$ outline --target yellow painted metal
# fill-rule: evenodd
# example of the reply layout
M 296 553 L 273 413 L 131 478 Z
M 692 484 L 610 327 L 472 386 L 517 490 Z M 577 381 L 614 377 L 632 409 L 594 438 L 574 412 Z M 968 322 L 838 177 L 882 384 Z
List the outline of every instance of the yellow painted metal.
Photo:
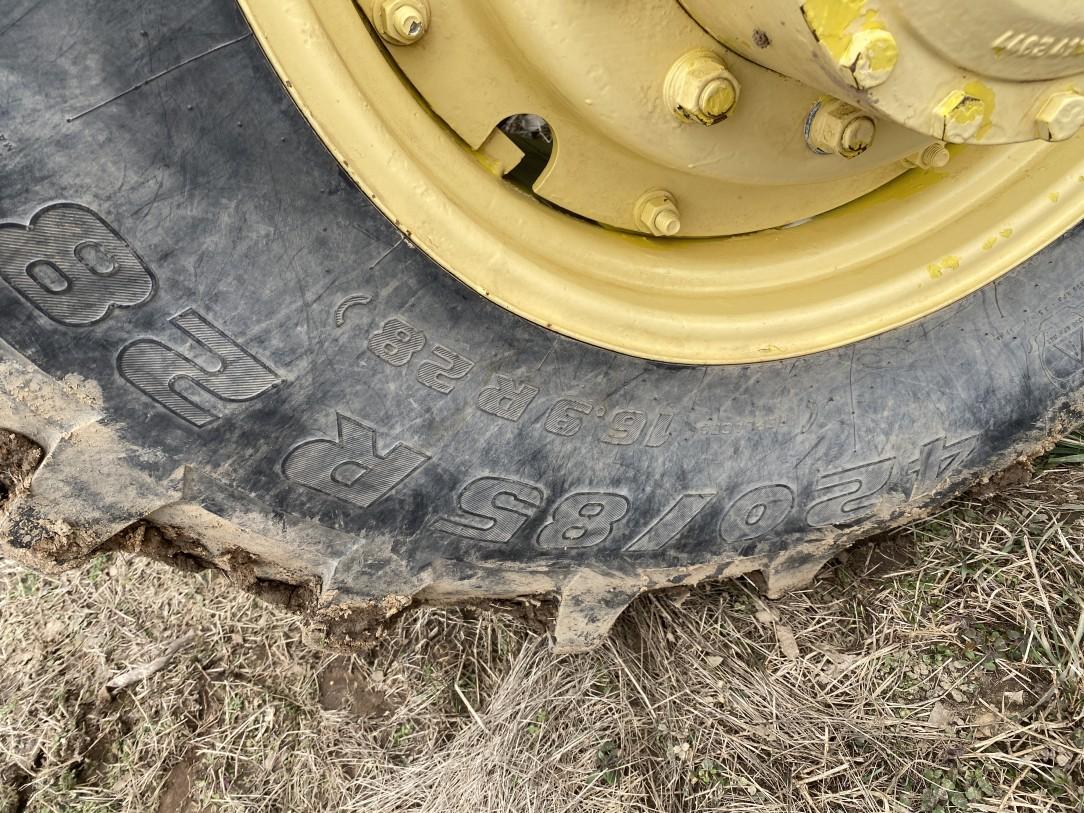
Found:
M 991 144 L 1014 143 L 1042 137 L 1035 118 L 1052 94 L 1084 93 L 1084 20 L 1080 0 L 969 0 L 963 3 L 940 0 L 679 0 L 685 8 L 726 46 L 757 62 L 910 129 L 957 143 Z
M 1084 210 L 1084 139 L 1053 145 L 1038 142 L 999 148 L 959 148 L 944 169 L 909 172 L 859 200 L 796 226 L 735 237 L 687 240 L 635 236 L 569 216 L 495 176 L 493 159 L 457 137 L 419 98 L 353 7 L 342 0 L 240 0 L 259 39 L 296 102 L 345 169 L 412 241 L 477 292 L 539 324 L 590 343 L 638 356 L 685 363 L 737 363 L 790 357 L 842 345 L 917 319 L 963 297 L 1023 261 L 1079 221 Z M 436 8 L 428 35 L 409 49 L 420 49 L 441 27 Z M 748 83 L 742 79 L 742 107 L 751 102 Z
M 431 108 L 471 147 L 477 149 L 505 117 L 526 113 L 543 116 L 555 136 L 552 159 L 533 187 L 536 194 L 564 209 L 603 224 L 633 231 L 643 230 L 634 205 L 647 190 L 664 188 L 673 195 L 682 211 L 680 237 L 738 234 L 784 225 L 832 209 L 878 187 L 907 169 L 902 160 L 930 143 L 924 136 L 884 121 L 873 146 L 854 161 L 844 162 L 817 156 L 807 147 L 801 125 L 821 94 L 728 51 L 708 35 L 671 0 L 544 0 L 441 0 L 426 37 L 407 47 L 388 46 L 394 61 Z M 727 69 L 742 97 L 722 121 L 706 128 L 692 115 L 675 116 L 674 103 L 692 106 L 689 86 L 677 77 L 704 71 L 711 55 Z M 359 0 L 361 8 L 376 22 L 384 0 Z

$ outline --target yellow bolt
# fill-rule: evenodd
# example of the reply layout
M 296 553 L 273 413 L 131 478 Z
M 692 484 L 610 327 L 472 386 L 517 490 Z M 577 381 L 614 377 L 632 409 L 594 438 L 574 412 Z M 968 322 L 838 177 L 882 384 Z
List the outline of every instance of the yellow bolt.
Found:
M 861 116 L 848 123 L 844 129 L 840 141 L 840 147 L 839 152 L 844 155 L 857 155 L 867 150 L 872 145 L 876 131 L 874 120 L 865 116 Z
M 879 86 L 887 80 L 896 66 L 899 55 L 898 45 L 891 33 L 882 29 L 871 29 L 857 32 L 840 58 L 840 67 L 852 75 L 857 88 L 864 90 Z
M 715 121 L 721 119 L 734 107 L 736 100 L 735 86 L 728 79 L 718 79 L 708 83 L 701 93 L 699 100 L 699 107 L 708 117 Z
M 1067 140 L 1076 134 L 1084 125 L 1084 95 L 1072 92 L 1060 92 L 1052 95 L 1044 104 L 1037 117 L 1037 129 L 1039 137 L 1047 141 L 1055 142 Z
M 402 6 L 396 10 L 391 20 L 392 27 L 401 38 L 415 42 L 424 32 L 424 20 L 419 10 L 406 6 Z
M 428 29 L 430 16 L 428 6 L 425 0 L 385 0 L 375 9 L 374 20 L 381 37 L 392 44 L 401 45 L 410 45 L 421 39 Z
M 862 154 L 872 146 L 876 133 L 876 123 L 870 116 L 858 108 L 836 99 L 827 99 L 822 101 L 812 110 L 807 123 L 806 140 L 811 149 L 820 154 L 836 154 L 849 159 Z
M 654 190 L 641 197 L 635 208 L 636 220 L 646 231 L 655 236 L 662 237 L 673 237 L 679 232 L 681 227 L 680 216 L 673 195 L 663 190 Z
M 664 97 L 667 105 L 680 120 L 698 123 L 709 126 L 722 120 L 734 109 L 740 94 L 740 86 L 736 78 L 730 73 L 722 59 L 714 52 L 704 49 L 696 49 L 681 56 L 669 70 L 664 83 Z
M 951 143 L 965 143 L 977 136 L 984 123 L 986 111 L 985 104 L 982 100 L 967 94 L 960 89 L 948 94 L 934 109 L 934 125 L 936 130 L 940 131 L 941 139 Z

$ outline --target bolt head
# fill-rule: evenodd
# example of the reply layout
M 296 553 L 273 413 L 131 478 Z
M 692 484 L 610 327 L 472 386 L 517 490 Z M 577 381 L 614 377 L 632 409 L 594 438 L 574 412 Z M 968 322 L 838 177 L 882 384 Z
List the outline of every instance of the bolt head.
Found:
M 852 120 L 844 127 L 840 141 L 840 154 L 854 156 L 862 153 L 871 147 L 876 133 L 875 121 L 865 115 Z
M 876 124 L 873 118 L 860 109 L 839 100 L 829 99 L 821 102 L 811 113 L 807 126 L 807 142 L 814 151 L 821 154 L 836 154 L 849 159 L 859 156 L 872 146 L 876 133 Z
M 740 86 L 736 78 L 730 73 L 722 59 L 714 52 L 703 49 L 696 49 L 685 54 L 675 62 L 668 72 L 664 85 L 664 95 L 666 103 L 678 119 L 684 122 L 694 122 L 709 126 L 725 119 L 735 107 L 740 94 Z
M 734 106 L 737 99 L 737 93 L 734 85 L 729 79 L 722 78 L 709 81 L 700 94 L 699 103 L 699 109 L 714 121 L 718 121 L 725 117 Z
M 392 44 L 404 46 L 413 44 L 422 38 L 428 30 L 430 17 L 429 7 L 426 0 L 384 0 L 374 9 L 374 22 L 382 38 Z
M 899 55 L 899 49 L 895 39 L 888 31 L 881 29 L 871 29 L 856 32 L 840 59 L 840 66 L 852 76 L 856 87 L 863 90 L 874 88 L 884 83 L 889 77 L 896 66 Z
M 948 94 L 934 109 L 934 122 L 935 130 L 940 130 L 940 136 L 943 141 L 954 143 L 967 143 L 978 135 L 985 121 L 986 107 L 982 100 L 967 94 L 960 89 Z
M 654 236 L 663 237 L 672 237 L 677 235 L 681 227 L 680 217 L 675 200 L 667 191 L 657 190 L 645 194 L 638 202 L 636 208 L 636 218 L 643 229 Z
M 1036 118 L 1038 136 L 1047 141 L 1055 142 L 1064 141 L 1074 136 L 1084 125 L 1084 95 L 1072 92 L 1060 92 L 1052 95 L 1044 104 Z
M 395 31 L 401 38 L 412 41 L 419 39 L 424 34 L 424 20 L 420 12 L 413 8 L 407 6 L 403 6 L 397 9 L 391 20 L 391 24 Z

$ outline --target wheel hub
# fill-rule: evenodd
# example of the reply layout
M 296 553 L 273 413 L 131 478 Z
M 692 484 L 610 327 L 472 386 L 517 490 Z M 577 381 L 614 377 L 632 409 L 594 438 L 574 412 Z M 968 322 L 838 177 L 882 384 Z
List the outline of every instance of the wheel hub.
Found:
M 864 3 L 857 0 L 745 3 L 698 0 L 631 0 L 616 3 L 510 0 L 361 0 L 361 12 L 346 0 L 242 0 L 242 6 L 289 90 L 334 154 L 372 198 L 435 259 L 481 294 L 545 327 L 625 353 L 679 362 L 732 363 L 794 356 L 855 341 L 929 314 L 998 277 L 1080 221 L 1084 202 L 1084 140 L 1053 146 L 1044 141 L 1069 139 L 1084 119 L 1073 74 L 1037 79 L 1027 66 L 1009 79 L 962 69 L 913 24 L 922 2 Z M 1041 14 L 1001 20 L 1025 32 L 1037 20 L 1064 22 L 1065 3 L 1054 2 Z M 1010 37 L 1000 46 L 1021 53 L 1025 46 Z M 1018 5 L 994 0 L 982 12 Z M 835 52 L 857 56 L 844 66 Z
M 685 9 L 724 45 L 752 60 L 917 133 L 956 143 L 999 144 L 1041 139 L 1052 140 L 1040 114 L 1051 98 L 1068 93 L 1083 103 L 1084 47 L 1084 17 L 1076 0 L 984 0 L 951 4 L 936 0 L 759 0 L 755 4 L 718 0 L 680 0 Z M 1075 132 L 1082 122 L 1074 120 L 1071 132 L 1065 127 L 1065 137 Z
M 629 0 L 623 3 L 584 3 L 577 0 L 441 0 L 439 19 L 424 38 L 404 48 L 387 35 L 385 0 L 365 0 L 360 4 L 387 43 L 393 60 L 429 105 L 473 150 L 492 151 L 500 139 L 499 123 L 514 114 L 533 114 L 546 120 L 555 142 L 544 171 L 530 182 L 534 194 L 576 215 L 616 228 L 652 234 L 637 215 L 636 203 L 648 190 L 663 189 L 679 204 L 681 238 L 749 233 L 802 220 L 861 197 L 908 169 L 903 160 L 926 147 L 931 139 L 885 120 L 862 150 L 831 150 L 854 161 L 831 160 L 810 149 L 802 126 L 823 95 L 818 89 L 781 75 L 721 46 L 672 0 Z

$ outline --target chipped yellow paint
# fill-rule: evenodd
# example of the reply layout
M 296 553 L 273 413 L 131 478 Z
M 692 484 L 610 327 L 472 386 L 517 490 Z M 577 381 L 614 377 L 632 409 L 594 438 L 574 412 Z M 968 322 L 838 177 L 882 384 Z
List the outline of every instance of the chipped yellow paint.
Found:
M 855 31 L 862 27 L 861 23 L 866 18 L 865 9 L 865 0 L 807 0 L 801 8 L 811 31 L 837 62 L 845 52 Z
M 934 121 L 939 122 L 942 129 L 941 136 L 944 140 L 955 143 L 968 141 L 976 137 L 984 127 L 989 128 L 989 115 L 986 109 L 986 101 L 980 96 L 975 95 L 963 89 L 955 89 L 934 106 Z M 981 92 L 984 86 L 980 83 L 974 82 L 968 85 Z
M 1000 236 L 1005 239 L 1008 239 L 1012 237 L 1014 233 L 1014 229 L 1010 227 L 1011 228 L 1005 228 L 1000 231 Z
M 982 126 L 958 143 L 1009 144 L 1040 138 L 1034 118 L 1050 95 L 1083 85 L 1084 67 L 1074 54 L 1084 43 L 1077 43 L 1082 0 L 990 0 L 948 3 L 943 0 L 752 0 L 680 0 L 680 5 L 720 42 L 751 60 L 907 128 L 940 139 L 943 123 L 930 114 L 945 94 L 956 88 L 981 101 L 986 108 Z M 772 28 L 778 33 L 771 46 L 750 43 L 747 32 Z
M 801 8 L 810 30 L 836 63 L 840 64 L 844 62 L 855 34 L 860 31 L 887 30 L 875 10 L 868 8 L 865 0 L 807 0 Z M 891 72 L 899 57 L 899 49 L 894 39 L 889 36 L 872 41 L 874 46 L 864 53 L 870 73 Z
M 961 258 L 955 255 L 948 255 L 941 259 L 939 263 L 930 263 L 927 267 L 927 272 L 932 279 L 940 279 L 945 271 L 955 271 L 959 269 L 961 265 Z
M 983 243 L 982 248 L 984 251 L 988 251 L 994 248 L 998 242 L 998 238 L 996 235 L 990 237 Z
M 980 140 L 990 131 L 997 102 L 996 95 L 990 86 L 978 80 L 971 80 L 962 88 L 953 91 L 933 107 L 934 119 L 940 121 L 943 128 L 942 137 L 946 141 L 958 142 Z
M 869 63 L 868 70 L 874 73 L 889 72 L 895 67 L 899 58 L 899 47 L 894 38 L 880 34 L 876 39 L 871 39 L 871 47 L 864 51 Z M 865 31 L 871 29 L 881 30 L 879 22 L 874 21 L 863 27 Z
M 1053 203 L 1057 203 L 1060 199 L 1060 193 L 1057 191 L 1053 191 L 1048 194 L 1048 199 Z
M 983 122 L 978 131 L 976 138 L 982 139 L 991 129 L 997 101 L 995 92 L 989 85 L 977 80 L 972 80 L 965 85 L 964 89 L 967 96 L 980 100 L 982 104 L 981 113 L 983 118 Z

